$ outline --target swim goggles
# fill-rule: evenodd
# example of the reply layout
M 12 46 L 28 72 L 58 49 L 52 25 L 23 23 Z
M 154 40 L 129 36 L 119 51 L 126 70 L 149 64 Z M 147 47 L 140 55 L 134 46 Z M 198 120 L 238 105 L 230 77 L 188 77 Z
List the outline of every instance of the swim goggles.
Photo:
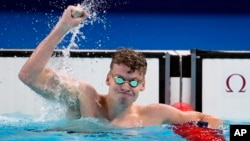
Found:
M 126 82 L 131 86 L 129 87 L 133 87 L 134 88 L 138 86 L 141 82 L 141 81 L 135 79 L 129 80 L 129 81 L 124 79 L 123 77 L 119 76 L 112 75 L 113 78 L 116 84 L 121 85 L 125 83 Z

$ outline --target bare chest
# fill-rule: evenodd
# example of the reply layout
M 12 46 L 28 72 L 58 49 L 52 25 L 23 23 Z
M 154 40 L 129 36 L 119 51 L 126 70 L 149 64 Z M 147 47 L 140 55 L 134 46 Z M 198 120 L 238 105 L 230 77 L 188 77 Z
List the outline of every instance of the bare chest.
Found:
M 159 119 L 146 116 L 147 115 L 129 115 L 131 116 L 127 116 L 123 118 L 117 118 L 111 121 L 112 124 L 120 127 L 132 128 L 139 127 L 150 126 L 159 125 L 162 123 L 158 121 L 160 120 Z

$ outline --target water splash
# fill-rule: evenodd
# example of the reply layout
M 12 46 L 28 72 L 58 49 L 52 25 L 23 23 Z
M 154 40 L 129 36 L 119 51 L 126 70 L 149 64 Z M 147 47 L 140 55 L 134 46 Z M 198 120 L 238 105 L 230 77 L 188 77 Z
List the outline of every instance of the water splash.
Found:
M 89 16 L 85 21 L 81 23 L 76 27 L 70 30 L 69 33 L 72 34 L 69 45 L 66 47 L 66 51 L 67 50 L 78 48 L 78 46 L 75 41 L 77 40 L 84 39 L 82 40 L 86 39 L 83 32 L 82 32 L 79 30 L 85 26 L 83 25 L 92 25 L 97 22 L 98 23 L 103 23 L 104 27 L 105 30 L 106 28 L 106 27 L 105 23 L 106 19 L 104 16 L 104 14 L 108 13 L 106 12 L 107 8 L 109 8 L 108 2 L 104 0 L 86 0 L 81 3 L 82 4 L 77 4 L 77 7 L 79 7 L 86 10 L 89 14 Z
M 108 7 L 108 3 L 104 0 L 85 0 L 81 3 L 76 5 L 79 7 L 84 9 L 89 13 L 89 17 L 77 26 L 73 28 L 66 34 L 64 38 L 61 42 L 67 39 L 68 45 L 66 43 L 66 46 L 62 48 L 62 56 L 60 57 L 52 57 L 50 62 L 49 65 L 58 71 L 62 77 L 67 76 L 65 77 L 72 76 L 73 74 L 73 70 L 70 63 L 69 58 L 70 60 L 70 51 L 73 49 L 78 49 L 78 47 L 77 42 L 81 40 L 86 40 L 86 38 L 82 30 L 81 29 L 86 25 L 92 25 L 96 23 L 102 23 L 104 26 L 106 20 L 105 18 L 106 10 Z M 71 108 L 77 109 L 78 107 L 76 100 L 71 98 L 70 96 L 66 97 L 60 93 L 63 90 L 60 88 L 55 88 L 55 94 L 56 92 L 55 98 L 60 101 L 62 101 L 64 106 L 65 104 Z M 41 114 L 39 119 L 37 120 L 48 120 L 48 116 L 51 114 L 51 110 L 49 106 L 44 106 L 46 107 L 41 108 L 43 114 Z M 65 110 L 64 112 L 65 108 L 58 106 L 56 107 L 59 107 L 57 111 L 59 113 L 66 113 Z M 76 82 L 75 86 L 78 90 L 78 85 Z M 49 118 L 52 118 L 57 116 L 53 116 Z M 99 44 L 101 44 L 101 41 L 99 41 Z M 104 27 L 105 30 L 105 25 Z
M 85 25 L 92 25 L 95 23 L 102 23 L 105 30 L 106 28 L 106 21 L 105 14 L 107 13 L 107 9 L 110 7 L 107 1 L 105 0 L 85 0 L 81 3 L 76 6 L 86 10 L 89 14 L 89 17 L 84 21 L 77 26 L 71 29 L 71 30 L 66 34 L 71 36 L 69 40 L 69 44 L 65 47 L 63 47 L 62 53 L 64 57 L 61 72 L 62 70 L 64 74 L 69 74 L 73 71 L 71 67 L 69 67 L 70 65 L 68 60 L 70 56 L 70 50 L 79 48 L 77 43 L 75 43 L 82 40 L 86 40 L 86 36 L 84 34 L 81 30 Z M 99 39 L 98 44 L 98 46 L 101 46 L 101 42 Z

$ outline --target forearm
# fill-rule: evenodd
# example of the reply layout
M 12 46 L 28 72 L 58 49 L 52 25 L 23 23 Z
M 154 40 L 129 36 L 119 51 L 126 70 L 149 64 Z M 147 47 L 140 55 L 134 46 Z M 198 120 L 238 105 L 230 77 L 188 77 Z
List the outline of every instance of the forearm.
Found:
M 64 28 L 58 24 L 55 27 L 45 39 L 40 43 L 36 49 L 31 55 L 30 57 L 21 69 L 20 74 L 24 75 L 24 77 L 33 78 L 39 75 L 45 67 L 51 56 L 52 56 L 53 52 L 57 45 L 60 41 L 62 37 L 66 34 L 69 29 L 68 28 Z
M 200 113 L 202 114 L 202 119 L 200 120 L 208 122 L 208 127 L 211 128 L 216 128 L 220 127 L 223 123 L 224 122 L 220 119 L 214 116 L 204 114 Z
M 44 70 L 45 66 L 52 55 L 55 48 L 60 41 L 69 30 L 74 27 L 78 25 L 85 19 L 88 17 L 88 13 L 79 7 L 69 6 L 68 7 L 64 12 L 62 16 L 57 24 L 47 37 L 42 41 L 34 52 L 33 52 L 31 56 L 20 71 L 19 76 L 23 81 L 27 81 L 25 82 L 35 80 L 42 72 Z M 81 16 L 79 17 L 72 17 L 72 14 L 79 15 Z
M 55 49 L 57 45 L 65 34 L 66 34 L 67 30 L 65 27 L 65 29 L 60 27 L 57 24 L 55 27 L 45 39 L 41 42 L 37 48 L 32 54 L 28 61 L 27 62 L 24 67 L 25 67 L 32 69 L 33 67 L 34 71 L 38 70 L 37 71 L 41 70 L 45 66 L 52 55 L 54 50 Z
M 185 122 L 194 121 L 194 122 L 203 121 L 208 123 L 208 127 L 211 128 L 217 128 L 221 125 L 223 124 L 222 120 L 221 120 L 218 118 L 210 115 L 195 111 L 190 111 L 182 113 L 185 114 Z

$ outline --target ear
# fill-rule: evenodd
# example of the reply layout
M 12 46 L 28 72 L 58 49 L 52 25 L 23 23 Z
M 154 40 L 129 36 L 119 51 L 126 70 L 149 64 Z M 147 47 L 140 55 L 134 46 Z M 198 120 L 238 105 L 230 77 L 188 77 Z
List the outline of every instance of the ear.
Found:
M 108 73 L 106 77 L 106 85 L 108 85 L 109 87 L 110 83 L 110 73 Z
M 146 83 L 144 79 L 143 82 L 142 81 L 140 91 L 144 91 L 145 89 L 145 83 Z

